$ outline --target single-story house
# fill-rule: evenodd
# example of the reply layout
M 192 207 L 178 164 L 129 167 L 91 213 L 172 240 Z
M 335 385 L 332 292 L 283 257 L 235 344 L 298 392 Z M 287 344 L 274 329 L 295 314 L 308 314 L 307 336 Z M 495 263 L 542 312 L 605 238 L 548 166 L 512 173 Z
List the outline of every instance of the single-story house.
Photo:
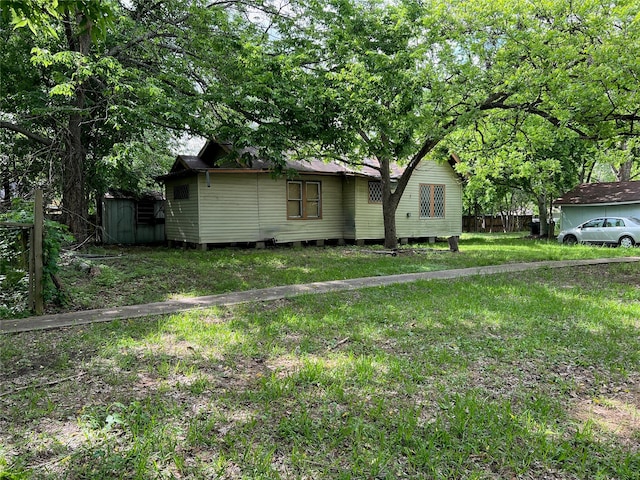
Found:
M 166 186 L 165 226 L 166 238 L 169 243 L 194 244 L 206 249 L 208 245 L 242 243 L 284 243 L 336 241 L 340 243 L 347 241 L 362 243 L 367 240 L 380 240 L 384 238 L 380 173 L 370 167 L 355 169 L 336 162 L 328 163 L 318 160 L 301 162 L 287 161 L 284 175 L 276 176 L 270 162 L 253 157 L 249 160 L 233 154 L 229 145 L 209 141 L 196 156 L 178 156 L 169 173 L 157 178 Z M 462 180 L 452 168 L 458 158 L 452 156 L 448 162 L 423 161 L 414 172 L 397 210 L 397 233 L 400 240 L 458 236 L 462 229 Z M 396 179 L 402 169 L 396 168 L 392 174 Z
M 106 244 L 141 244 L 160 243 L 165 241 L 164 196 L 158 192 L 152 192 L 139 196 L 126 193 L 112 191 L 103 196 L 99 205 L 100 231 L 102 242 Z
M 561 208 L 560 220 L 562 230 L 572 228 L 594 217 L 611 216 L 629 216 L 640 217 L 640 181 L 630 181 L 626 182 L 607 182 L 582 184 L 554 201 L 554 205 Z

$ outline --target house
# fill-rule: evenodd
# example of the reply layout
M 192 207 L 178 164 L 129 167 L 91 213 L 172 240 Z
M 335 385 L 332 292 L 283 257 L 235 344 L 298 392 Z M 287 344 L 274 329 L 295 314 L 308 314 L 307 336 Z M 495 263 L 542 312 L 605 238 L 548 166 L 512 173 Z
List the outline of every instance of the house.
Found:
M 235 156 L 228 145 L 208 141 L 197 156 L 178 155 L 169 173 L 158 178 L 166 187 L 166 238 L 169 243 L 195 244 L 205 249 L 214 244 L 256 243 L 259 247 L 265 244 L 313 242 L 320 244 L 326 241 L 363 243 L 384 238 L 380 174 L 370 166 L 358 170 L 339 163 L 328 163 L 318 160 L 303 162 L 287 162 L 284 175 L 275 175 L 270 162 L 252 156 L 252 151 L 244 150 L 245 156 Z M 462 221 L 462 181 L 453 168 L 456 158 L 452 156 L 449 164 L 426 160 L 416 169 L 397 209 L 397 232 L 399 240 L 461 235 Z M 396 179 L 402 171 L 396 168 L 393 173 Z
M 106 244 L 143 244 L 164 242 L 165 238 L 164 223 L 164 196 L 160 193 L 154 192 L 139 196 L 120 192 L 110 192 L 103 196 L 99 205 L 100 231 L 102 242 Z
M 640 217 L 640 181 L 630 181 L 626 182 L 609 182 L 582 184 L 554 201 L 554 205 L 561 208 L 560 220 L 562 230 L 572 228 L 592 218 L 604 216 L 631 216 Z

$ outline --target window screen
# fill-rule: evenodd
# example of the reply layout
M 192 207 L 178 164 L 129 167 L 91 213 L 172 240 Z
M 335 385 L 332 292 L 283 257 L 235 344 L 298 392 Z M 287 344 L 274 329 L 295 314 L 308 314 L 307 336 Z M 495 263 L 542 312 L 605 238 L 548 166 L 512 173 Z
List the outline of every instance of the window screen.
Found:
M 371 181 L 368 183 L 369 199 L 369 203 L 382 203 L 382 182 L 376 181 Z
M 175 200 L 188 199 L 189 197 L 189 186 L 188 184 L 184 184 L 182 185 L 178 185 L 174 186 L 173 191 L 173 199 Z
M 445 185 L 433 184 L 420 184 L 420 218 L 445 218 Z

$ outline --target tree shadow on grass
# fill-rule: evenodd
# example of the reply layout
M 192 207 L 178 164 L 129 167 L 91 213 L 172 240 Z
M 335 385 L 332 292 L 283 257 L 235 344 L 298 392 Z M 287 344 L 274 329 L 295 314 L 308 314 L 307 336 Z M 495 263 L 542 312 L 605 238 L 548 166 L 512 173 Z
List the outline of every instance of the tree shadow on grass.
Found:
M 1 441 L 19 466 L 33 468 L 38 478 L 139 477 L 172 474 L 189 478 L 261 476 L 338 478 L 347 474 L 357 478 L 438 476 L 453 477 L 522 475 L 591 478 L 598 475 L 628 479 L 638 469 L 638 432 L 631 427 L 623 436 L 613 434 L 579 413 L 584 402 L 598 397 L 612 406 L 629 405 L 638 391 L 638 305 L 619 300 L 628 291 L 614 283 L 593 295 L 590 282 L 572 282 L 572 276 L 538 275 L 534 281 L 522 274 L 440 282 L 427 282 L 202 311 L 170 316 L 0 338 L 13 349 L 2 358 L 15 364 L 2 379 L 4 388 L 32 387 L 2 396 Z M 37 380 L 62 379 L 59 383 L 37 386 Z

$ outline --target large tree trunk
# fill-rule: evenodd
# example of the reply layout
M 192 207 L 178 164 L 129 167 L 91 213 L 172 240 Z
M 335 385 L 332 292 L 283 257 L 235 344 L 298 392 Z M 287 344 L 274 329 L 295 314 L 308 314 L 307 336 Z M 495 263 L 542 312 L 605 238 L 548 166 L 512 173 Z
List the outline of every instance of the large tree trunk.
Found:
M 397 202 L 383 202 L 383 210 L 384 232 L 385 237 L 384 240 L 384 246 L 388 249 L 396 249 L 398 245 L 396 226 L 396 220 Z
M 384 226 L 384 247 L 390 249 L 396 249 L 398 245 L 398 241 L 396 229 L 396 213 L 400 198 L 399 191 L 392 192 L 391 186 L 390 163 L 390 159 L 379 159 L 381 170 L 382 192 L 383 222 Z
M 84 173 L 86 153 L 82 143 L 81 115 L 74 114 L 70 116 L 66 149 L 62 164 L 62 204 L 64 211 L 64 220 L 77 241 L 84 241 L 87 237 L 87 221 L 88 207 L 85 189 L 85 177 Z
M 85 84 L 80 83 L 76 88 L 73 104 L 73 110 L 69 115 L 68 127 L 65 136 L 66 142 L 64 156 L 62 160 L 62 202 L 65 215 L 64 219 L 77 241 L 84 241 L 88 234 L 88 202 L 86 194 L 85 177 L 86 150 L 83 144 L 83 113 L 86 107 L 86 99 Z M 65 32 L 68 44 L 70 50 L 78 52 L 83 55 L 88 55 L 91 47 L 91 22 L 80 14 L 68 16 L 65 22 Z M 76 34 L 77 25 L 81 25 L 86 22 L 86 26 L 80 34 Z
M 622 182 L 626 182 L 631 181 L 631 175 L 633 163 L 633 159 L 630 159 L 619 166 L 621 167 L 617 169 L 612 166 L 612 168 L 616 176 L 617 181 Z
M 539 212 L 540 224 L 540 236 L 543 237 L 547 236 L 549 231 L 548 226 L 548 219 L 547 210 L 546 195 L 538 195 L 537 200 Z

